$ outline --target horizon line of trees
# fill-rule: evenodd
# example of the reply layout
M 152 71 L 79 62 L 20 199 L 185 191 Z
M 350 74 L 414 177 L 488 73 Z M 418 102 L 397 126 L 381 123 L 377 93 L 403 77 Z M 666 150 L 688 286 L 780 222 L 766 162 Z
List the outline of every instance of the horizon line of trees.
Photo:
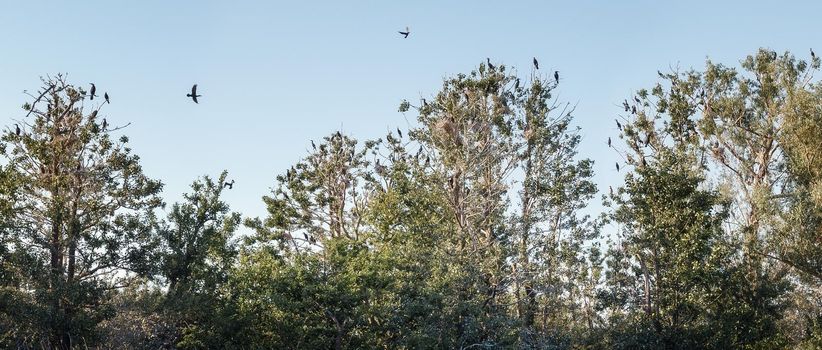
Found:
M 400 112 L 417 114 L 417 127 L 362 142 L 337 131 L 314 145 L 307 156 L 276 177 L 272 191 L 263 197 L 268 215 L 260 218 L 242 217 L 221 199 L 228 173 L 197 178 L 182 200 L 167 207 L 160 196 L 164 184 L 146 175 L 121 130 L 104 120 L 98 108 L 84 104 L 89 93 L 60 76 L 43 78 L 43 88 L 23 105 L 26 115 L 0 139 L 0 347 L 26 349 L 116 348 L 133 349 L 394 348 L 494 349 L 822 349 L 822 83 L 814 77 L 821 62 L 812 51 L 808 61 L 762 48 L 734 67 L 708 61 L 702 70 L 658 72 L 659 82 L 626 98 L 615 119 L 620 133 L 606 143 L 620 158 L 622 184 L 599 197 L 608 209 L 594 217 L 583 212 L 600 191 L 593 181 L 593 161 L 578 153 L 579 129 L 572 126 L 574 107 L 553 97 L 560 81 L 536 74 L 521 80 L 503 65 L 480 64 L 475 71 L 446 78 L 439 93 L 418 103 L 402 102 Z M 612 236 L 601 232 L 607 223 L 618 229 Z M 251 235 L 237 235 L 240 227 L 251 228 Z

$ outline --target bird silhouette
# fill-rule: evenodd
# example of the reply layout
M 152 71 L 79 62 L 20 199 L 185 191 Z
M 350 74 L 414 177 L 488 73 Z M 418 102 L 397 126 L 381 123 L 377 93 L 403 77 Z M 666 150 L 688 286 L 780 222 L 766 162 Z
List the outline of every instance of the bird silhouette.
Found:
M 555 81 L 558 83 L 559 79 L 559 75 L 558 71 L 555 71 L 554 74 Z
M 197 98 L 202 96 L 197 94 L 197 84 L 195 84 L 192 86 L 191 93 L 190 93 L 185 96 L 192 98 L 192 100 L 196 103 L 198 103 L 198 99 Z
M 491 68 L 491 70 L 495 69 L 495 66 L 491 63 L 490 58 L 487 58 L 487 64 L 490 70 Z
M 624 99 L 623 103 L 624 111 L 627 112 L 630 110 L 629 105 L 626 99 L 625 101 Z
M 535 68 L 536 69 L 538 70 L 539 69 L 539 65 L 538 61 L 534 56 L 533 60 L 533 64 Z
M 410 33 L 410 30 L 408 26 L 407 25 L 405 31 L 399 31 L 398 33 L 404 36 L 404 38 L 407 38 Z
M 16 128 L 15 132 L 16 136 L 20 136 L 21 132 L 21 130 L 18 124 L 15 124 L 15 128 Z
M 314 150 L 316 150 L 316 146 L 313 140 L 311 140 L 311 145 Z
M 90 92 L 90 100 L 94 100 L 93 99 L 96 95 L 95 96 L 96 91 L 96 87 L 94 83 L 90 83 L 91 87 Z
M 618 162 L 615 163 L 617 172 L 621 171 L 620 170 L 620 166 Z
M 615 120 L 617 126 L 620 131 L 622 130 L 622 126 L 620 122 L 617 120 Z
M 634 99 L 636 102 L 637 103 L 641 103 L 640 99 L 639 98 L 635 96 Z
M 636 114 L 637 113 L 636 106 L 632 106 L 631 111 L 632 114 Z
M 403 136 L 403 134 L 399 127 L 398 126 L 397 130 L 399 137 L 402 138 Z
M 611 147 L 612 143 L 612 141 L 610 137 L 608 137 L 607 144 L 609 148 Z
M 516 78 L 515 83 L 515 90 L 518 90 L 520 87 L 520 83 L 521 83 L 519 78 Z
M 105 92 L 104 95 L 105 102 L 110 104 L 110 100 L 109 96 L 107 92 Z
M 104 117 L 102 124 L 102 129 L 105 130 L 106 130 L 108 123 L 107 125 L 107 121 Z
M 810 49 L 811 58 L 814 59 L 816 58 L 815 51 L 814 53 L 813 49 Z
M 223 188 L 224 187 L 228 187 L 229 189 L 233 189 L 233 186 L 235 182 L 233 179 L 229 182 L 224 182 Z

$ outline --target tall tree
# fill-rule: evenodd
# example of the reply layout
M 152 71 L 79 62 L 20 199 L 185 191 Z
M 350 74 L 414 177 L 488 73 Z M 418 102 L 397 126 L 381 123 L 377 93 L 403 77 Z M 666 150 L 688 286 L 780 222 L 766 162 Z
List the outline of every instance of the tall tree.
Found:
M 105 316 L 106 293 L 127 284 L 132 273 L 143 274 L 148 272 L 147 252 L 150 247 L 150 226 L 153 210 L 162 204 L 158 195 L 162 187 L 161 183 L 144 175 L 137 156 L 132 154 L 126 135 L 112 141 L 112 136 L 120 128 L 111 128 L 98 117 L 102 105 L 90 108 L 85 105 L 87 93 L 67 83 L 64 76 L 44 79 L 44 86 L 31 102 L 24 105 L 27 114 L 19 121 L 20 133 L 8 131 L 2 137 L 2 154 L 8 162 L 8 168 L 19 181 L 12 218 L 15 223 L 12 248 L 27 253 L 32 266 L 19 266 L 25 272 L 26 283 L 20 287 L 34 294 L 38 308 L 40 333 L 35 341 L 53 348 L 67 348 L 90 340 L 92 327 Z

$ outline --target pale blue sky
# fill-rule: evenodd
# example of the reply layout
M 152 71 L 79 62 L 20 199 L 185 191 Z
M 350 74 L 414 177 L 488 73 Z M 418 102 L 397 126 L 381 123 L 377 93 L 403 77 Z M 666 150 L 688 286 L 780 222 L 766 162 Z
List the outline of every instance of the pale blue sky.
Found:
M 653 85 L 657 69 L 701 67 L 706 59 L 732 64 L 763 46 L 807 57 L 809 48 L 820 46 L 822 2 L 706 1 L 676 2 L 654 1 L 415 1 L 277 2 L 269 1 L 7 1 L 0 4 L 0 118 L 3 126 L 22 115 L 23 89 L 37 90 L 41 75 L 65 72 L 74 84 L 96 83 L 99 91 L 109 91 L 113 103 L 103 109 L 111 124 L 133 123 L 126 131 L 149 176 L 164 180 L 167 201 L 177 200 L 195 177 L 228 169 L 237 185 L 225 195 L 232 208 L 252 217 L 265 214 L 261 198 L 274 183 L 274 176 L 305 155 L 310 142 L 339 128 L 360 139 L 382 137 L 387 130 L 408 125 L 396 108 L 402 99 L 414 100 L 437 92 L 444 76 L 469 71 L 487 58 L 517 68 L 523 77 L 530 71 L 531 57 L 538 57 L 545 73 L 560 70 L 563 79 L 558 92 L 562 100 L 578 104 L 575 121 L 583 130 L 582 155 L 595 159 L 596 181 L 602 190 L 620 181 L 612 166 L 618 157 L 603 144 L 607 136 L 616 134 L 612 118 L 620 112 L 619 103 L 637 89 Z M 200 84 L 201 104 L 194 104 L 184 96 L 192 83 Z M 410 25 L 412 36 L 404 40 L 395 32 Z

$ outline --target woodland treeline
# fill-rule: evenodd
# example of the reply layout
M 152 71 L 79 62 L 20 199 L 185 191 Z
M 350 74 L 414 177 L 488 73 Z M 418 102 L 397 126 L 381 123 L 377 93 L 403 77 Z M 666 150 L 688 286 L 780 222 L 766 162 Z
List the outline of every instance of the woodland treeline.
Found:
M 272 180 L 272 192 L 262 195 L 268 215 L 256 219 L 235 212 L 222 200 L 228 173 L 198 177 L 180 202 L 166 205 L 161 196 L 162 182 L 145 174 L 122 129 L 86 100 L 88 93 L 60 76 L 44 78 L 42 89 L 25 102 L 23 114 L 3 132 L 0 154 L 0 347 L 28 349 L 108 348 L 133 349 L 427 349 L 782 349 L 818 349 L 822 347 L 822 84 L 814 77 L 821 60 L 762 49 L 737 64 L 708 63 L 698 70 L 659 72 L 658 84 L 642 89 L 626 87 L 625 101 L 609 116 L 591 116 L 620 128 L 602 147 L 615 153 L 621 185 L 602 189 L 593 182 L 592 161 L 577 151 L 581 141 L 572 107 L 553 96 L 561 81 L 533 70 L 529 78 L 516 77 L 506 66 L 482 63 L 475 71 L 446 78 L 440 91 L 424 100 L 402 103 L 399 110 L 417 118 L 417 127 L 362 141 L 337 131 L 314 144 L 305 157 Z M 601 215 L 585 210 L 598 201 L 606 205 Z

